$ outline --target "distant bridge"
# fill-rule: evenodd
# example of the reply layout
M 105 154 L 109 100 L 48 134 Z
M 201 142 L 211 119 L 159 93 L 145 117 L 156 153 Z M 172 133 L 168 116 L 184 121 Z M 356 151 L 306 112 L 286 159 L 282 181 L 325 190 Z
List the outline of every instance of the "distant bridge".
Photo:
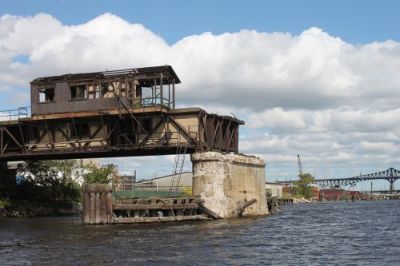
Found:
M 359 182 L 373 180 L 387 180 L 390 184 L 389 191 L 394 191 L 394 182 L 398 179 L 400 179 L 400 171 L 394 168 L 390 168 L 384 171 L 367 174 L 361 174 L 358 176 L 343 178 L 337 178 L 319 179 L 315 179 L 314 183 L 324 186 L 335 186 L 333 187 L 343 186 L 354 185 Z M 283 181 L 279 183 L 293 183 L 297 181 L 287 181 L 285 182 Z
M 383 195 L 386 194 L 400 194 L 400 190 L 391 190 L 393 191 L 387 190 L 374 190 L 372 191 L 360 191 L 363 193 L 381 194 Z

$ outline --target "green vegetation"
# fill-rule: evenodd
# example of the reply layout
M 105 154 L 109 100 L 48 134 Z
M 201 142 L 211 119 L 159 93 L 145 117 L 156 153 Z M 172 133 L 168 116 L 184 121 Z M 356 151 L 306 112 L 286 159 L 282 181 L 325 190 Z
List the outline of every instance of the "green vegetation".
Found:
M 90 164 L 85 167 L 85 172 L 83 176 L 85 184 L 86 183 L 95 183 L 108 184 L 110 183 L 112 179 L 117 173 L 115 166 L 111 164 L 104 167 L 99 167 L 93 164 Z
M 0 198 L 0 210 L 3 209 L 4 209 L 10 205 L 10 201 L 6 198 Z
M 304 174 L 299 174 L 299 180 L 294 183 L 294 192 L 296 197 L 303 197 L 307 199 L 313 198 L 312 197 L 312 187 L 310 186 L 314 181 L 314 177 L 309 173 L 302 173 Z
M 101 167 L 91 164 L 84 166 L 80 164 L 78 160 L 49 160 L 47 161 L 29 161 L 18 166 L 17 174 L 20 178 L 17 186 L 11 190 L 3 191 L 0 195 L 0 211 L 10 216 L 31 216 L 57 214 L 73 213 L 77 211 L 77 207 L 81 200 L 81 186 L 76 180 L 82 177 L 85 183 L 98 183 L 109 184 L 117 173 L 115 166 L 111 165 Z
M 18 166 L 17 172 L 17 176 L 22 177 L 19 181 L 19 183 L 14 189 L 3 192 L 3 195 L 0 195 L 0 209 L 4 209 L 7 216 L 38 216 L 56 214 L 64 214 L 73 213 L 77 211 L 76 207 L 81 197 L 81 190 L 80 185 L 73 178 L 80 176 L 81 169 L 77 160 L 54 160 L 52 161 L 29 161 Z
M 22 183 L 17 188 L 17 196 L 26 200 L 38 202 L 65 201 L 76 202 L 80 201 L 80 187 L 78 183 L 74 181 L 73 177 L 76 177 L 80 175 L 78 161 L 74 160 L 53 160 L 51 161 L 29 161 L 24 164 L 19 165 L 17 172 L 19 176 L 23 177 Z

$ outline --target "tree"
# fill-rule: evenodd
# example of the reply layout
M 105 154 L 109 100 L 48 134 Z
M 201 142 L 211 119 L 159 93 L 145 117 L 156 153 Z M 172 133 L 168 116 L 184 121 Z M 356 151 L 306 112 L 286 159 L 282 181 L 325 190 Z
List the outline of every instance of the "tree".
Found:
M 85 173 L 83 174 L 84 182 L 87 183 L 96 183 L 109 184 L 114 176 L 116 175 L 116 169 L 114 165 L 110 164 L 106 166 L 98 167 L 98 166 L 94 164 L 90 164 L 85 167 Z
M 303 174 L 299 174 L 299 180 L 294 182 L 294 189 L 296 194 L 308 199 L 312 197 L 312 188 L 310 185 L 314 182 L 315 178 L 309 173 L 301 173 Z
M 17 174 L 18 175 L 23 177 L 23 181 L 18 188 L 19 190 L 18 197 L 28 200 L 39 201 L 80 201 L 80 186 L 75 182 L 73 178 L 79 176 L 79 171 L 78 162 L 75 160 L 52 160 L 50 161 L 27 161 L 26 163 L 18 165 Z

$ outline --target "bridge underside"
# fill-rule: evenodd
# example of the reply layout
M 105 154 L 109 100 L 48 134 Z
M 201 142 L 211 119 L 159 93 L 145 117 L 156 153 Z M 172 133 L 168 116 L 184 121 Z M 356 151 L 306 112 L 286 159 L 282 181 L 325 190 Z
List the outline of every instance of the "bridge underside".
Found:
M 238 133 L 239 127 L 243 122 L 232 117 L 209 114 L 199 108 L 175 109 L 171 110 L 161 107 L 150 107 L 141 109 L 125 110 L 111 110 L 107 111 L 63 114 L 39 116 L 16 120 L 0 122 L 0 161 L 60 159 L 108 157 L 158 155 L 175 154 L 183 150 L 187 153 L 192 153 L 196 151 L 205 151 L 238 152 Z

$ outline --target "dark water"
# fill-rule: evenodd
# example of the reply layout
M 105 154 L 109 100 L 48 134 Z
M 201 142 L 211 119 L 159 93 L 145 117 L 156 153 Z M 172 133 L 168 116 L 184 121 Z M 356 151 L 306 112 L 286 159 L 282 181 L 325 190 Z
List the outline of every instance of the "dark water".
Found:
M 376 201 L 374 202 L 353 202 L 331 203 L 285 206 L 280 214 L 261 218 L 236 219 L 191 223 L 136 225 L 82 226 L 79 217 L 58 218 L 0 219 L 0 265 L 172 265 L 400 265 L 400 201 Z

